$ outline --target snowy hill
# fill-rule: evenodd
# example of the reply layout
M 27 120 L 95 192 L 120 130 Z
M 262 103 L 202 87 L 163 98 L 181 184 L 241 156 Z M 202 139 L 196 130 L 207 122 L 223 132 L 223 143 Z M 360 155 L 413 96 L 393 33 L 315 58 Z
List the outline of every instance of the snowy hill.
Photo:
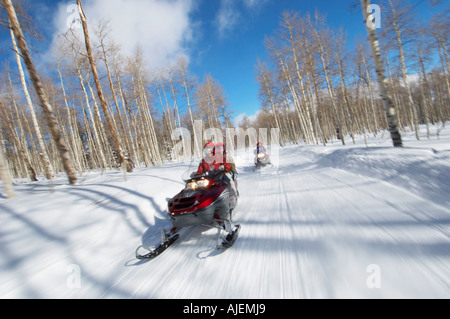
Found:
M 64 175 L 49 183 L 43 180 L 38 182 L 15 181 L 16 198 L 9 200 L 0 196 L 0 298 L 320 298 L 450 298 L 450 129 L 443 129 L 438 140 L 435 126 L 430 140 L 415 141 L 414 134 L 404 133 L 405 149 L 394 149 L 386 133 L 370 138 L 367 148 L 362 138 L 355 144 L 343 146 L 338 141 L 326 147 L 320 146 L 291 145 L 281 149 L 279 167 L 256 174 L 247 163 L 237 160 L 240 196 L 234 219 L 243 226 L 240 235 L 233 247 L 223 252 L 216 250 L 216 231 L 200 226 L 182 230 L 180 240 L 155 260 L 141 262 L 133 257 L 137 245 L 155 245 L 160 242 L 160 229 L 171 227 L 165 215 L 166 201 L 184 187 L 181 177 L 191 163 L 171 163 L 160 167 L 137 170 L 124 181 L 123 172 L 92 172 L 81 177 L 79 185 L 69 186 Z M 0 194 L 5 193 L 0 185 Z

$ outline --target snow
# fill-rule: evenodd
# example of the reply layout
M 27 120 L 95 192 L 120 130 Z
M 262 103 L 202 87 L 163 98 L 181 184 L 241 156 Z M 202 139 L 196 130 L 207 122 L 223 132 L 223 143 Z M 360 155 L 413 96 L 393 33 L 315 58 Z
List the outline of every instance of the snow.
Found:
M 420 142 L 411 131 L 403 134 L 405 149 L 392 148 L 388 133 L 369 136 L 367 148 L 363 137 L 358 137 L 354 145 L 348 137 L 344 147 L 338 140 L 327 146 L 291 145 L 279 150 L 279 167 L 268 168 L 257 174 L 237 156 L 240 198 L 233 219 L 242 225 L 240 236 L 233 247 L 225 251 L 216 250 L 217 231 L 201 226 L 184 229 L 178 241 L 158 258 L 150 261 L 141 261 L 134 258 L 135 248 L 142 244 L 149 246 L 159 244 L 160 230 L 172 226 L 165 214 L 166 200 L 180 191 L 184 185 L 180 177 L 191 166 L 190 162 L 170 163 L 160 167 L 137 169 L 125 177 L 123 172 L 92 172 L 84 174 L 77 186 L 70 186 L 63 174 L 51 182 L 43 180 L 33 183 L 23 180 L 15 180 L 16 199 L 6 200 L 4 188 L 0 185 L 0 298 L 118 298 L 193 299 L 366 298 L 450 298 L 450 130 L 445 128 L 437 135 L 438 127 L 433 126 L 429 141 L 422 126 Z

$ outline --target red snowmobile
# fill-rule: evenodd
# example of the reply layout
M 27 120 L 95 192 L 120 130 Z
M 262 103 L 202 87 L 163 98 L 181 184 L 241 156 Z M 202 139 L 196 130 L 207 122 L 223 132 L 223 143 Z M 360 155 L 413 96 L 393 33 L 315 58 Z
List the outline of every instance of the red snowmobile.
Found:
M 179 231 L 185 227 L 201 225 L 219 229 L 217 248 L 228 248 L 232 246 L 238 236 L 241 226 L 232 224 L 232 213 L 236 206 L 238 196 L 236 191 L 232 186 L 233 181 L 223 171 L 215 171 L 202 174 L 192 173 L 186 183 L 185 188 L 178 194 L 168 201 L 168 205 L 167 214 L 172 223 L 173 227 L 169 230 L 163 230 L 161 234 L 162 242 L 157 248 L 151 249 L 144 246 L 139 246 L 136 250 L 136 258 L 141 259 L 154 258 L 160 254 L 173 244 L 179 237 Z M 145 249 L 149 252 L 144 254 L 139 254 L 139 251 Z

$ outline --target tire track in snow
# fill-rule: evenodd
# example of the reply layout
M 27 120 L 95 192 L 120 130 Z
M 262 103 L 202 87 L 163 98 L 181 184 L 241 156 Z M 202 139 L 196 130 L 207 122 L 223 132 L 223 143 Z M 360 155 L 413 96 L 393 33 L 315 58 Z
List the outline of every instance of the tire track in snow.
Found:
M 295 298 L 328 297 L 333 295 L 326 281 L 328 275 L 326 267 L 323 267 L 321 257 L 325 256 L 324 247 L 318 236 L 322 231 L 322 226 L 312 215 L 302 216 L 302 201 L 310 197 L 312 185 L 299 183 L 302 178 L 301 174 L 287 175 L 254 175 L 256 181 L 251 181 L 251 186 L 243 184 L 243 187 L 252 190 L 251 196 L 247 197 L 240 207 L 240 212 L 245 211 L 247 218 L 239 221 L 243 226 L 240 237 L 236 245 L 236 250 L 252 251 L 261 252 L 255 256 L 254 271 L 262 276 L 268 276 L 264 279 L 272 284 L 259 283 L 259 297 L 278 298 Z M 306 231 L 311 228 L 318 228 L 311 231 Z
M 321 247 L 317 241 L 308 236 L 305 231 L 307 227 L 321 227 L 317 225 L 304 226 L 302 222 L 309 219 L 302 211 L 302 202 L 307 200 L 307 196 L 302 195 L 303 192 L 309 193 L 308 188 L 305 184 L 299 184 L 299 180 L 303 178 L 299 175 L 277 175 L 278 182 L 280 186 L 279 193 L 282 197 L 285 204 L 286 210 L 280 209 L 285 220 L 283 231 L 279 239 L 286 241 L 288 245 L 283 245 L 284 250 L 283 259 L 285 267 L 282 272 L 287 276 L 283 283 L 289 287 L 285 292 L 287 296 L 294 296 L 303 298 L 326 297 L 332 296 L 332 292 L 328 288 L 325 279 L 327 275 L 323 270 L 323 268 L 313 249 Z M 315 230 L 316 233 L 321 230 Z

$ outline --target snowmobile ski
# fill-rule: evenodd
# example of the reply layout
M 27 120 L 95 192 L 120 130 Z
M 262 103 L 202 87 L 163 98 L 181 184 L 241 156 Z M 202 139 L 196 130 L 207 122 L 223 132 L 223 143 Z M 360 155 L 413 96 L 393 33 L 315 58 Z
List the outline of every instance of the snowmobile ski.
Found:
M 161 254 L 168 248 L 179 238 L 179 234 L 175 234 L 162 243 L 157 247 L 154 249 L 150 249 L 144 246 L 139 246 L 136 250 L 136 258 L 139 259 L 152 259 L 160 255 Z M 141 249 L 141 248 L 150 251 L 147 253 L 142 255 L 137 252 Z
M 235 225 L 234 230 L 227 234 L 226 238 L 222 238 L 224 239 L 222 243 L 218 245 L 218 248 L 221 249 L 227 249 L 231 247 L 234 243 L 238 237 L 241 227 L 241 225 L 237 224 L 239 225 Z

